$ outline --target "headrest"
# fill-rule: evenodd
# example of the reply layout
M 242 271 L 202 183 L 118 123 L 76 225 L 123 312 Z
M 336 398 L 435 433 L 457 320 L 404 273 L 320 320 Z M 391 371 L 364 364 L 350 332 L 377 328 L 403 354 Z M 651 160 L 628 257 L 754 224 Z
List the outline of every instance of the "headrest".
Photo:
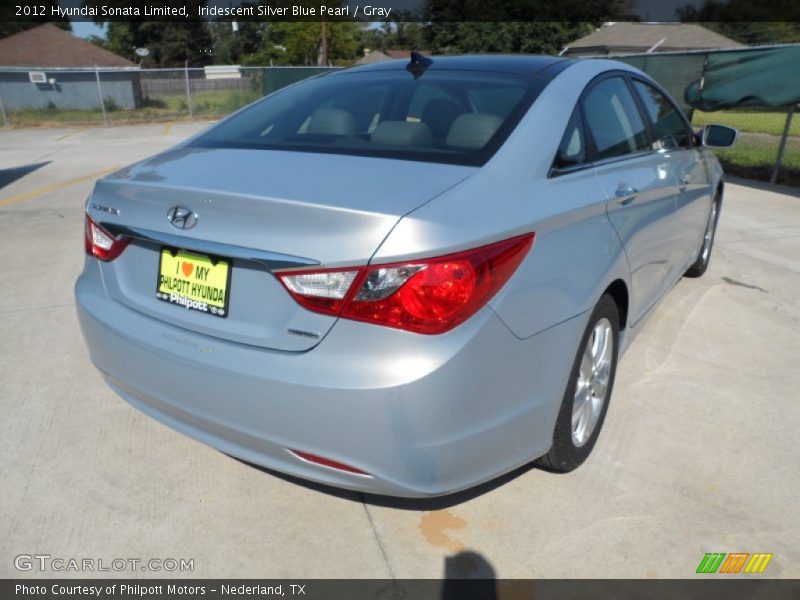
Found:
M 433 142 L 431 131 L 426 124 L 419 122 L 418 123 L 401 121 L 382 121 L 377 126 L 373 132 L 371 138 L 374 143 L 383 145 L 398 146 L 431 146 Z
M 346 111 L 339 109 L 327 108 L 323 108 L 315 111 L 311 116 L 305 131 L 310 134 L 323 134 L 348 136 L 355 135 L 357 130 L 355 117 Z
M 482 148 L 494 134 L 502 123 L 502 119 L 496 115 L 484 114 L 466 113 L 458 116 L 454 121 L 448 133 L 446 140 L 446 145 L 451 146 L 470 148 Z
M 449 131 L 450 127 L 457 116 L 463 112 L 454 101 L 443 98 L 434 98 L 427 102 L 424 107 L 421 114 L 421 121 L 429 125 L 434 135 L 440 138 L 444 138 Z

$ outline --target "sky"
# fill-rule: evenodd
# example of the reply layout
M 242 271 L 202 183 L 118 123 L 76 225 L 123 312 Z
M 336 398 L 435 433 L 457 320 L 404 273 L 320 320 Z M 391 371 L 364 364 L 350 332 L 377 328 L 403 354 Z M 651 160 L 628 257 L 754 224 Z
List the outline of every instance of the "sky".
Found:
M 92 22 L 82 21 L 74 21 L 71 23 L 72 29 L 72 33 L 77 36 L 83 38 L 87 38 L 93 35 L 96 35 L 100 37 L 105 37 L 105 29 L 103 25 L 98 25 Z

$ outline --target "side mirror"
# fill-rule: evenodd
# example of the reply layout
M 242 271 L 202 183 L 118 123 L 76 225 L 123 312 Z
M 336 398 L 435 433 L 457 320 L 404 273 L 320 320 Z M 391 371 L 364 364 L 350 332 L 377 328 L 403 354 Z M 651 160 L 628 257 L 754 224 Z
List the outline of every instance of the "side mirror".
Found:
M 712 147 L 730 147 L 737 141 L 739 133 L 737 129 L 731 127 L 720 125 L 708 125 L 703 128 L 701 135 L 701 142 L 703 146 Z

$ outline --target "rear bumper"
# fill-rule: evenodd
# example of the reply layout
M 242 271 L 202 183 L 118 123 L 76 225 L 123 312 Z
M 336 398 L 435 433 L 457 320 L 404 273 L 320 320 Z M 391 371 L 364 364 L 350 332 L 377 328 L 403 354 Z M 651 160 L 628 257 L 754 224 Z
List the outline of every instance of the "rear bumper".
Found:
M 555 419 L 584 319 L 581 315 L 523 341 L 513 336 L 492 310 L 485 308 L 463 325 L 442 336 L 423 336 L 341 319 L 314 350 L 296 353 L 266 350 L 191 333 L 135 311 L 106 296 L 96 260 L 89 258 L 75 288 L 79 321 L 93 361 L 113 389 L 131 404 L 169 426 L 235 457 L 308 480 L 371 493 L 414 497 L 435 496 L 467 488 L 500 475 L 545 453 L 551 444 Z M 289 452 L 289 448 L 315 454 L 364 470 L 370 477 L 346 473 L 302 461 Z

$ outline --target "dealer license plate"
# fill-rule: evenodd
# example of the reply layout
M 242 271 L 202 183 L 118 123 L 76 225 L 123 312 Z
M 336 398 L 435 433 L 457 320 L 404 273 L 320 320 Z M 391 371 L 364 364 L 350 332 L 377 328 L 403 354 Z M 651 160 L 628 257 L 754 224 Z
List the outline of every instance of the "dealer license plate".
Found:
M 185 308 L 224 318 L 228 316 L 230 278 L 231 274 L 230 264 L 227 260 L 165 247 L 161 251 L 160 256 L 156 297 L 160 300 Z

